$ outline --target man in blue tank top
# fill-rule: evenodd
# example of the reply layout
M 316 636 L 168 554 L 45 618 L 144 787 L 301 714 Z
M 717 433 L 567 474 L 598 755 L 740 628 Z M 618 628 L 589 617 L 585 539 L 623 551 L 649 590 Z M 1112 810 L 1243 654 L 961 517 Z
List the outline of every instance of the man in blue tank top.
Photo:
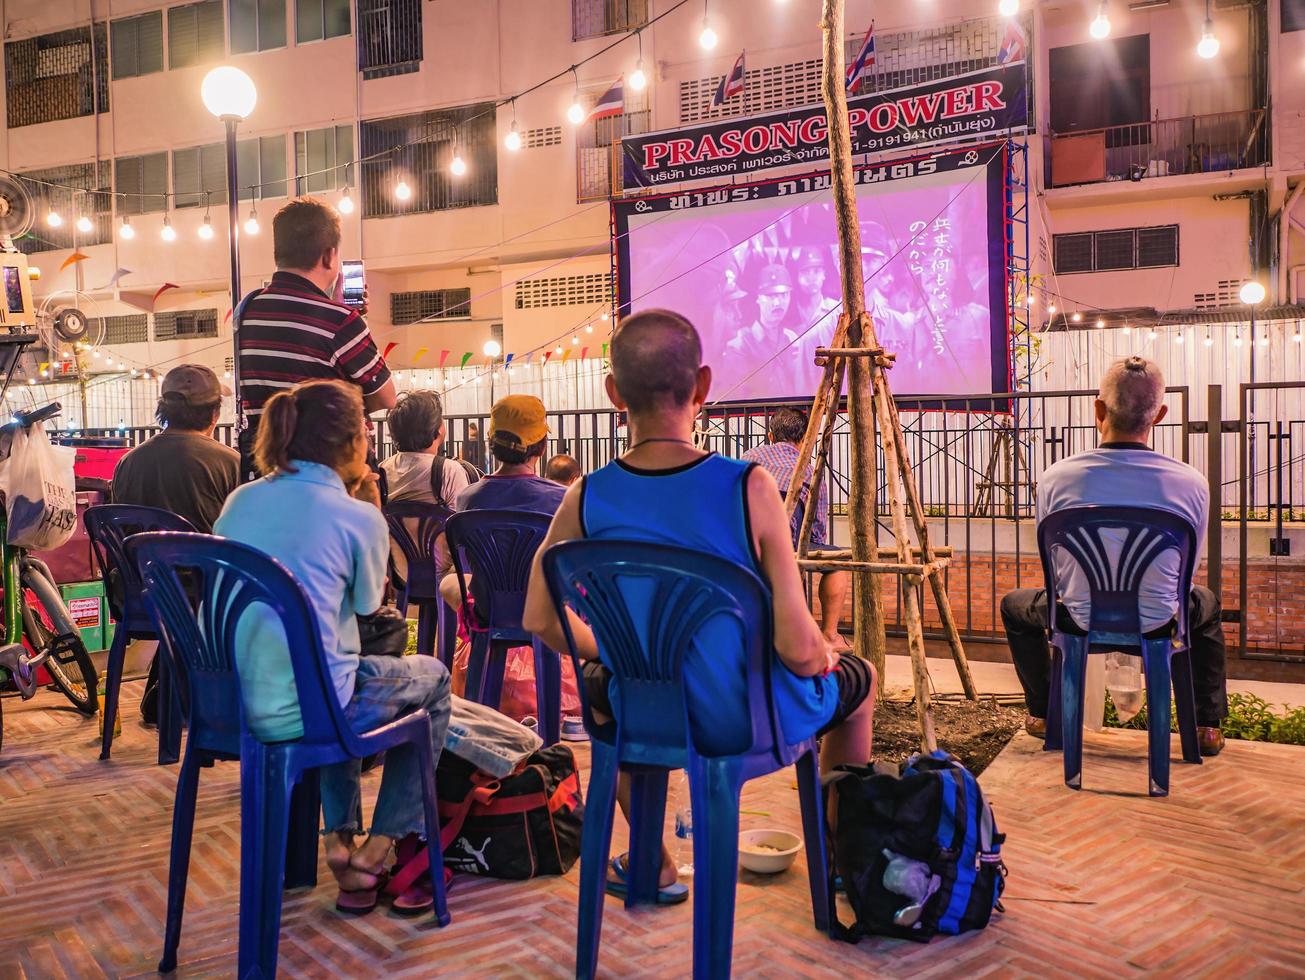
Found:
M 791 744 L 817 734 L 823 736 L 821 765 L 866 764 L 870 756 L 875 677 L 869 662 L 833 651 L 807 605 L 793 549 L 789 523 L 775 480 L 761 466 L 698 450 L 693 441 L 694 421 L 707 399 L 713 373 L 702 362 L 700 339 L 694 327 L 680 315 L 666 310 L 646 310 L 625 319 L 613 334 L 607 392 L 615 407 L 628 413 L 630 444 L 624 455 L 570 487 L 538 555 L 554 543 L 585 537 L 630 539 L 688 547 L 726 558 L 758 573 L 771 586 L 776 654 L 772 683 L 785 736 Z M 712 645 L 713 657 L 703 656 L 696 645 L 686 654 L 685 673 L 690 715 L 724 725 L 746 721 L 746 665 L 742 649 L 733 659 Z M 571 623 L 591 708 L 610 716 L 615 692 L 609 692 L 610 672 L 601 664 L 592 631 L 574 617 Z M 524 624 L 553 649 L 566 649 L 565 638 L 551 602 L 537 555 L 526 604 Z M 676 881 L 675 864 L 663 850 L 660 902 L 684 901 L 688 890 Z M 622 893 L 624 858 L 616 859 L 608 889 Z M 623 778 L 618 797 L 628 816 L 628 787 Z

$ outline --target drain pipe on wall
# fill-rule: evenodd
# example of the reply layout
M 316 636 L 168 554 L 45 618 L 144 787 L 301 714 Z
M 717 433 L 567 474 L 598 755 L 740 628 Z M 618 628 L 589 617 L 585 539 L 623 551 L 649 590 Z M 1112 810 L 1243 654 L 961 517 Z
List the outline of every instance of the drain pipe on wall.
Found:
M 1289 299 L 1289 293 L 1295 293 L 1295 282 L 1294 271 L 1301 266 L 1291 266 L 1289 262 L 1289 253 L 1290 231 L 1293 223 L 1292 214 L 1294 206 L 1305 190 L 1305 180 L 1301 180 L 1288 195 L 1283 207 L 1279 227 L 1278 289 L 1277 294 L 1278 302 L 1289 301 L 1294 302 L 1294 299 Z

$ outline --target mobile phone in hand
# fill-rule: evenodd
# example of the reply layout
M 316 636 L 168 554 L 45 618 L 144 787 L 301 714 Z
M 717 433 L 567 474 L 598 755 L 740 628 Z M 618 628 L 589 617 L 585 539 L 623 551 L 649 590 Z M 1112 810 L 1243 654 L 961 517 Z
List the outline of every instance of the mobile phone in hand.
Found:
M 342 273 L 343 281 L 342 300 L 345 305 L 354 308 L 361 308 L 364 304 L 365 282 L 363 261 L 359 260 L 347 260 L 342 263 Z

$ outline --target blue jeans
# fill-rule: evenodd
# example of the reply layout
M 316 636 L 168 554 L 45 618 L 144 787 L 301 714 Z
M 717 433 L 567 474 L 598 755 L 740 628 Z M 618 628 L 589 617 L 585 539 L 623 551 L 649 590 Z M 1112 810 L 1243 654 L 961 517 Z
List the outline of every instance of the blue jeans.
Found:
M 365 733 L 412 712 L 423 710 L 430 714 L 433 755 L 436 762 L 444 745 L 451 709 L 450 676 L 446 667 L 434 657 L 416 655 L 403 657 L 361 656 L 353 696 L 343 712 L 354 732 Z M 426 834 L 418 754 L 412 745 L 403 745 L 387 750 L 370 833 L 398 839 L 411 834 Z M 352 760 L 320 768 L 320 787 L 324 827 L 327 832 L 360 832 L 363 823 L 360 786 L 361 760 Z

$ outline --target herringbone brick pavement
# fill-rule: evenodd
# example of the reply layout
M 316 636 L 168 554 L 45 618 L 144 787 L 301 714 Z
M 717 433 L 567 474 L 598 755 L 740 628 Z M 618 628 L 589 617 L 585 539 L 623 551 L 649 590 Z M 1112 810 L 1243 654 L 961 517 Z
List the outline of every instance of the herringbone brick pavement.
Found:
M 1111 977 L 1144 974 L 1178 977 L 1281 977 L 1305 975 L 1305 749 L 1231 742 L 1223 756 L 1198 769 L 1175 763 L 1169 799 L 1145 797 L 1145 742 L 1141 733 L 1112 732 L 1086 739 L 1084 792 L 1072 793 L 1060 783 L 1060 758 L 1021 734 L 981 778 L 1008 839 L 1007 913 L 981 934 L 936 940 L 928 945 L 869 939 L 856 948 L 831 942 L 813 930 L 802 862 L 776 878 L 740 875 L 733 965 L 739 978 L 842 977 L 860 973 L 902 977 Z M 156 736 L 137 725 L 138 683 L 124 686 L 125 730 L 108 765 L 96 760 L 96 728 L 46 693 L 26 704 L 5 700 L 5 743 L 0 760 L 0 977 L 128 977 L 152 975 L 160 951 L 175 768 L 154 766 Z M 563 977 L 572 973 L 577 868 L 565 877 L 518 883 L 459 876 L 450 893 L 453 924 L 444 930 L 379 912 L 359 919 L 335 914 L 330 876 L 323 865 L 319 888 L 286 895 L 280 963 L 284 975 L 298 977 Z M 237 766 L 219 766 L 203 773 L 180 959 L 184 977 L 226 977 L 235 972 L 239 830 Z M 612 977 L 686 976 L 691 946 L 691 906 L 629 913 L 610 900 L 605 914 L 602 970 Z M 743 800 L 745 826 L 799 826 L 791 775 L 780 774 L 749 785 Z

